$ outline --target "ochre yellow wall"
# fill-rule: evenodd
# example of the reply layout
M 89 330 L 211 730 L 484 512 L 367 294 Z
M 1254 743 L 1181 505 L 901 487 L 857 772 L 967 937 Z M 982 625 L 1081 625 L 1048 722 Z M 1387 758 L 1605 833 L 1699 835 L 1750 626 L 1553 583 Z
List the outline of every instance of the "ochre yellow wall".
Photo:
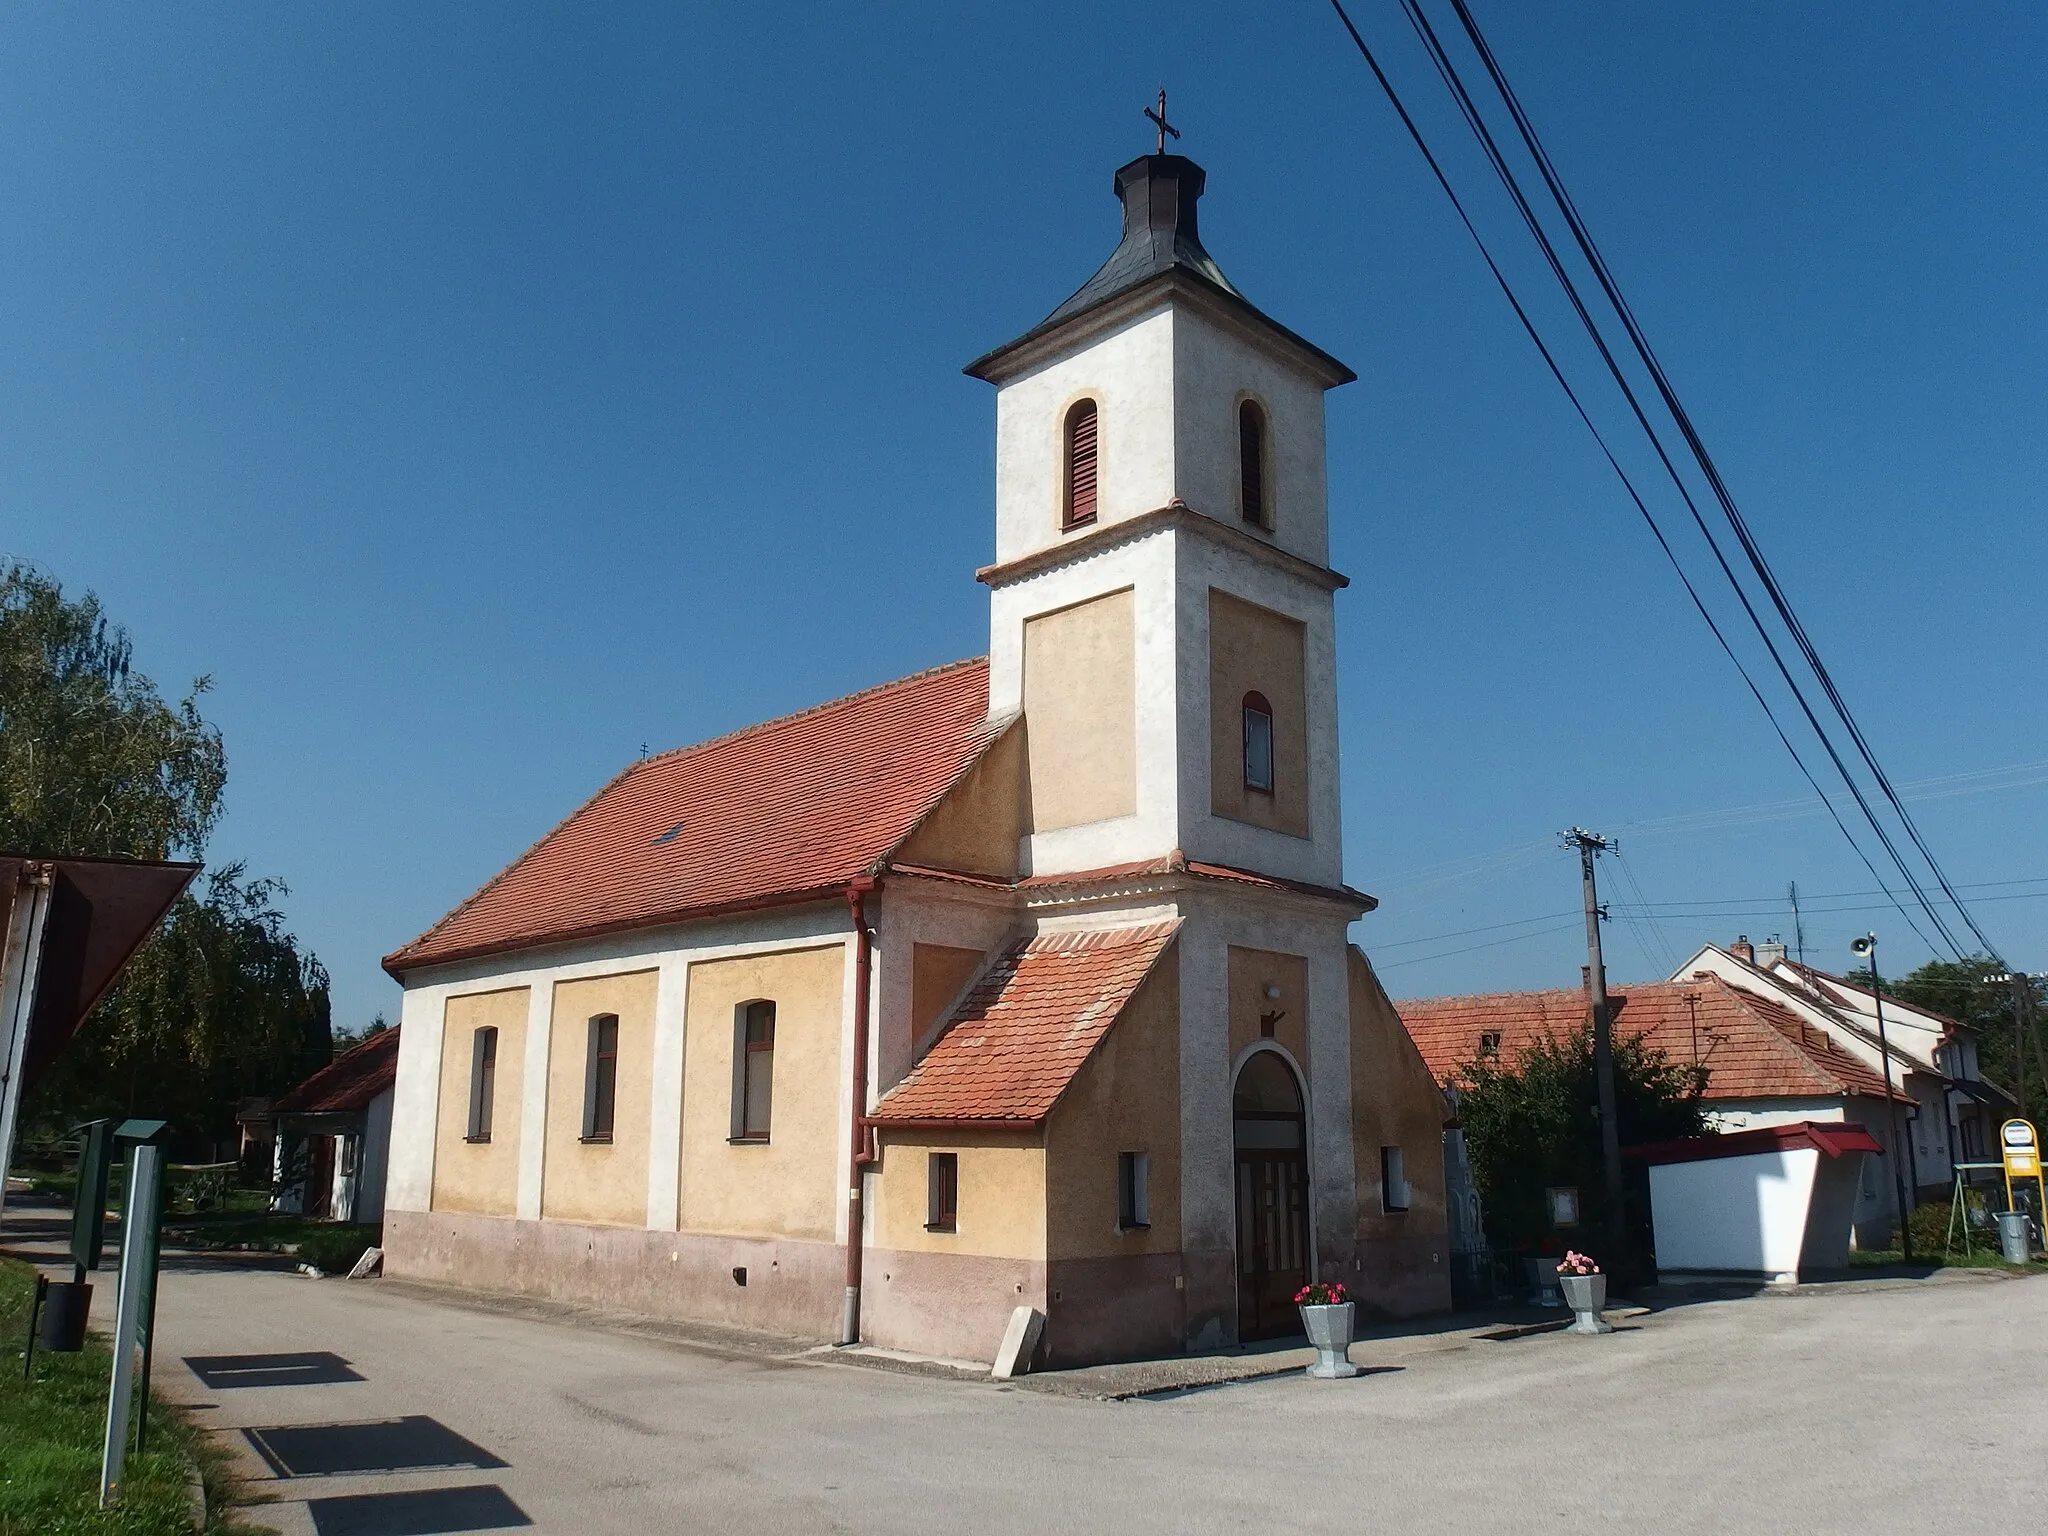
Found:
M 1136 810 L 1135 645 L 1132 592 L 1128 589 L 1025 621 L 1024 692 L 1029 830 L 1041 832 L 1128 815 Z
M 942 1010 L 958 996 L 971 978 L 981 967 L 985 957 L 981 951 L 937 944 L 913 943 L 910 1033 L 913 1045 L 921 1044 L 938 1021 Z
M 840 1199 L 837 1176 L 845 998 L 845 945 L 827 946 L 702 962 L 689 967 L 678 1224 L 686 1232 L 833 1240 Z M 766 1143 L 731 1144 L 735 1011 L 742 1002 L 769 999 L 777 1004 L 770 1137 Z
M 515 1214 L 525 1047 L 524 1033 L 529 1004 L 529 989 L 523 988 L 448 998 L 445 1009 L 431 1204 L 433 1209 L 508 1216 Z M 491 1142 L 472 1144 L 467 1141 L 474 1031 L 480 1027 L 498 1028 Z
M 1180 1021 L 1177 952 L 1171 945 L 1060 1099 L 1048 1121 L 1046 1142 L 1048 1175 L 1047 1256 L 1058 1259 L 1174 1252 L 1180 1248 Z M 1118 1154 L 1128 1151 L 1149 1154 L 1149 1229 L 1118 1231 Z
M 549 1045 L 548 1108 L 542 1190 L 543 1217 L 590 1223 L 645 1227 L 646 1218 L 654 1015 L 659 973 L 650 970 L 555 984 Z M 619 1025 L 613 1141 L 587 1144 L 581 1142 L 589 1018 L 602 1013 L 617 1014 Z
M 1021 722 L 1012 725 L 986 752 L 966 776 L 930 811 L 896 856 L 901 862 L 1008 878 L 1018 874 L 1018 845 L 1024 822 L 1025 731 Z
M 1440 1234 L 1447 1230 L 1442 1136 L 1447 1104 L 1365 957 L 1355 947 L 1350 950 L 1348 978 L 1351 1015 L 1351 1087 L 1360 1237 L 1370 1242 Z M 1380 1148 L 1385 1144 L 1403 1147 L 1411 1201 L 1407 1213 L 1383 1213 Z
M 1212 814 L 1302 837 L 1309 837 L 1304 627 L 1296 621 L 1214 589 L 1209 593 Z M 1274 791 L 1269 793 L 1248 790 L 1244 784 L 1242 700 L 1255 690 L 1273 707 Z
M 1236 946 L 1228 949 L 1229 1024 L 1231 1061 L 1250 1044 L 1263 1038 L 1260 1020 L 1262 1013 L 1280 1010 L 1285 1016 L 1276 1022 L 1273 1040 L 1288 1051 L 1305 1074 L 1309 1058 L 1306 1029 L 1307 962 L 1304 957 Z M 1276 1000 L 1268 999 L 1263 991 L 1268 982 L 1277 985 L 1282 995 Z
M 882 1131 L 880 1162 L 869 1181 L 869 1198 L 875 1203 L 869 1232 L 872 1245 L 882 1249 L 1041 1260 L 1046 1257 L 1046 1156 L 1037 1132 L 991 1131 Z M 951 1152 L 958 1157 L 957 1230 L 951 1233 L 926 1231 L 930 1153 Z

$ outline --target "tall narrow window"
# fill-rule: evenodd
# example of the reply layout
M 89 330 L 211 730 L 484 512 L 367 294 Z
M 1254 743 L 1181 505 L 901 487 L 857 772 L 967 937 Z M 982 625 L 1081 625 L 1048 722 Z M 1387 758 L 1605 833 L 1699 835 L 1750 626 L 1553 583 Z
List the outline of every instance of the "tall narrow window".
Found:
M 1118 1226 L 1125 1231 L 1149 1227 L 1149 1155 L 1143 1152 L 1121 1152 L 1118 1161 Z
M 928 1230 L 950 1232 L 957 1230 L 958 1176 L 958 1159 L 956 1153 L 929 1153 L 928 1170 L 928 1217 L 926 1225 Z
M 1405 1212 L 1409 1207 L 1409 1189 L 1405 1174 L 1405 1159 L 1403 1147 L 1395 1146 L 1383 1146 L 1381 1156 L 1383 1210 L 1388 1213 Z
M 1240 506 L 1243 520 L 1262 528 L 1271 527 L 1267 493 L 1267 420 L 1263 410 L 1255 401 L 1245 400 L 1239 406 L 1240 479 Z
M 1069 529 L 1093 523 L 1097 516 L 1098 496 L 1099 441 L 1098 436 L 1099 416 L 1096 401 L 1084 398 L 1068 410 L 1064 426 L 1064 486 L 1062 526 Z
M 472 1040 L 472 1062 L 467 1141 L 479 1143 L 490 1142 L 492 1134 L 498 1028 L 486 1026 L 474 1030 Z
M 1246 695 L 1243 701 L 1243 778 L 1246 789 L 1267 793 L 1274 791 L 1273 715 L 1270 704 L 1262 694 L 1254 692 Z
M 615 1014 L 594 1015 L 588 1022 L 585 1090 L 582 1141 L 608 1144 L 613 1138 L 615 1119 L 619 1022 Z
M 774 1001 L 756 1000 L 741 1005 L 736 1022 L 736 1047 L 733 1140 L 765 1142 L 769 1139 L 772 1105 L 776 1009 Z

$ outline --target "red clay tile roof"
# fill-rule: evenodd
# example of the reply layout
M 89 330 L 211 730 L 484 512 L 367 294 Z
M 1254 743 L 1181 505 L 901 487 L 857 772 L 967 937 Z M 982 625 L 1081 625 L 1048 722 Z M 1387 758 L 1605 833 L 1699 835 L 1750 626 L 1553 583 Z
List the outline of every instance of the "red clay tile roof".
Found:
M 276 1100 L 270 1109 L 270 1115 L 291 1114 L 343 1113 L 362 1110 L 395 1083 L 400 1030 L 395 1026 L 373 1034 L 342 1053 L 317 1072 Z
M 467 901 L 383 963 L 392 974 L 446 961 L 831 893 L 874 869 L 977 760 L 1002 729 L 988 724 L 987 662 L 974 657 L 634 764 Z
M 1617 1033 L 1642 1037 L 1676 1064 L 1693 1062 L 1696 1021 L 1699 1063 L 1709 1071 L 1704 1097 L 1710 1100 L 1833 1097 L 1848 1094 L 1884 1099 L 1886 1092 L 1881 1074 L 1779 1003 L 1709 975 L 1682 982 L 1650 983 L 1611 990 Z M 1397 1001 L 1395 1007 L 1435 1078 L 1451 1080 L 1478 1055 L 1483 1033 L 1499 1033 L 1499 1054 L 1509 1062 L 1544 1036 L 1561 1040 L 1586 1022 L 1586 1001 L 1581 990 L 1561 990 Z M 1689 993 L 1698 999 L 1696 1013 L 1686 1000 Z
M 962 1001 L 945 1032 L 908 1076 L 881 1100 L 873 1117 L 879 1122 L 958 1121 L 1041 1124 L 1173 940 L 1177 921 L 1132 928 L 1057 932 L 1020 942 L 985 972 Z

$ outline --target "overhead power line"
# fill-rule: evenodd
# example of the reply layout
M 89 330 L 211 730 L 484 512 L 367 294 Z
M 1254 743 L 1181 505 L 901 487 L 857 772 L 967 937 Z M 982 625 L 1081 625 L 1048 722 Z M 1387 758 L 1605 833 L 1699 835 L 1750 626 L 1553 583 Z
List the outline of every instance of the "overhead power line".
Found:
M 1512 117 L 1524 145 L 1578 245 L 1699 466 L 1767 597 L 1815 676 L 1902 827 L 1955 910 L 1988 954 L 1996 951 L 1963 903 L 1920 833 L 1780 585 L 1712 457 L 1601 254 L 1465 0 L 1450 0 L 1471 44 Z M 1890 848 L 1889 839 L 1873 817 L 1872 822 Z M 1930 906 L 1929 916 L 1939 925 L 1940 917 Z M 1412 8 L 1417 0 L 1402 0 Z
M 1614 313 L 1620 317 L 1634 351 L 1702 472 L 1771 608 L 1850 736 L 1850 741 L 1942 893 L 1987 953 L 1996 953 L 1928 848 L 1776 579 L 1634 316 L 1464 0 L 1450 0 L 1470 42 L 1515 123 L 1517 133 Z M 1707 521 L 1458 71 L 1418 0 L 1400 0 L 1401 7 L 1645 435 L 1809 727 L 1919 908 L 1953 954 L 1962 956 L 1961 945 L 1875 809 L 1816 711 Z M 1752 675 L 1709 610 L 1659 523 L 1559 365 L 1378 60 L 1339 0 L 1330 0 L 1334 10 L 1435 177 L 1540 355 L 1626 490 L 1710 631 L 1765 714 L 1782 745 L 1894 908 L 1923 941 L 1934 947 L 1819 784 Z

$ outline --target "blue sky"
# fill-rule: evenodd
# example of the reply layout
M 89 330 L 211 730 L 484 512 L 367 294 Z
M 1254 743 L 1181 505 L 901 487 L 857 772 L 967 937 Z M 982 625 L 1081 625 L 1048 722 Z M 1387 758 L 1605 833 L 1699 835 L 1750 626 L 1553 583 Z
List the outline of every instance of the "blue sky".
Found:
M 1627 871 L 1664 918 L 1608 935 L 1615 978 L 1650 976 L 1704 940 L 1785 930 L 1788 881 L 1822 907 L 1872 906 L 1871 882 L 1805 789 L 1538 361 L 1323 1 L 1079 5 L 12 7 L 0 22 L 0 544 L 107 602 L 166 691 L 203 672 L 231 754 L 230 810 L 213 851 L 290 882 L 289 920 L 333 970 L 341 1023 L 396 1004 L 376 960 L 458 901 L 631 758 L 984 648 L 993 400 L 959 365 L 1043 318 L 1115 243 L 1111 170 L 1150 144 L 1139 110 L 1162 82 L 1208 181 L 1206 242 L 1240 289 L 1362 374 L 1329 402 L 1334 563 L 1354 579 L 1339 608 L 1348 871 L 1385 904 L 1357 930 L 1397 994 L 1577 983 L 1576 871 L 1553 834 L 1574 821 L 1621 834 Z M 2048 767 L 2048 738 L 2037 589 L 2048 478 L 2044 18 L 2037 5 L 1509 6 L 1474 6 L 1779 572 L 1895 779 L 1922 785 L 1921 824 L 2009 958 L 2048 966 Z M 1533 293 L 1536 273 L 1390 0 L 1352 6 Z M 1895 913 L 1837 910 L 1808 918 L 1809 952 L 1826 964 L 1873 924 L 1890 970 L 1926 957 Z

